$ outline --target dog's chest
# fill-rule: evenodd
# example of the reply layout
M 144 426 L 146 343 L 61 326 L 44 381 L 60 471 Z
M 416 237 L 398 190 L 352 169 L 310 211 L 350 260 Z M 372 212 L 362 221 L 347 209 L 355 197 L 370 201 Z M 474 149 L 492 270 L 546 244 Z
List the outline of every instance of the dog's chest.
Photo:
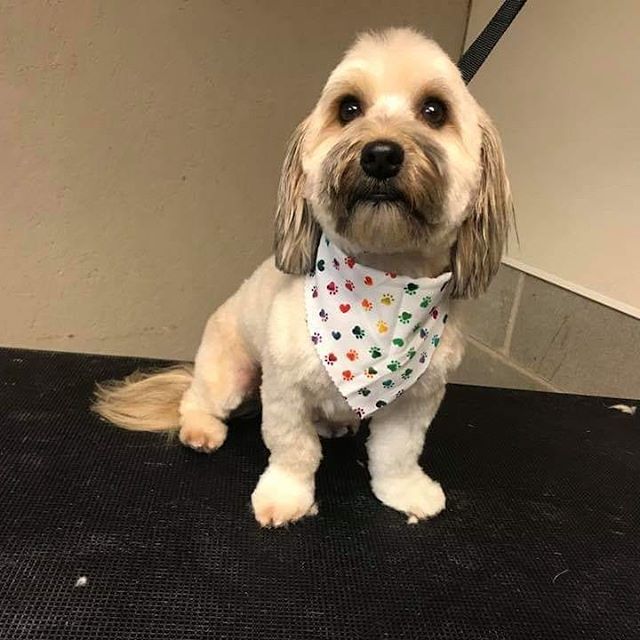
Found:
M 298 387 L 312 412 L 334 422 L 351 422 L 356 416 L 327 373 L 310 338 L 305 315 L 303 279 L 301 279 L 278 295 L 271 309 L 267 342 L 269 353 L 267 359 L 278 370 L 273 372 L 285 387 Z
M 308 400 L 316 413 L 330 421 L 340 423 L 346 423 L 351 421 L 356 417 L 353 411 L 345 399 L 339 392 L 334 383 L 320 362 L 315 351 L 311 350 L 311 356 L 315 357 L 317 361 L 314 375 L 307 380 L 306 394 Z
M 270 311 L 267 345 L 269 353 L 267 360 L 279 370 L 274 373 L 285 387 L 298 387 L 305 398 L 312 412 L 334 422 L 350 422 L 357 417 L 330 377 L 315 348 L 306 322 L 304 280 L 300 278 L 278 294 Z M 428 393 L 429 387 L 443 384 L 447 372 L 458 364 L 462 351 L 457 330 L 449 326 L 433 358 L 427 374 L 423 376 L 408 390 L 407 395 L 417 398 Z

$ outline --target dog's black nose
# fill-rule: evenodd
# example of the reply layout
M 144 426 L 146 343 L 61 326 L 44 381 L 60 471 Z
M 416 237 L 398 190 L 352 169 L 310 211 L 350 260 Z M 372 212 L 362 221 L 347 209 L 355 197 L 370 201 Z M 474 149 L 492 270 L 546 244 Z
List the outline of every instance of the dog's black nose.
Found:
M 404 159 L 404 151 L 402 147 L 395 142 L 387 140 L 377 140 L 367 143 L 362 149 L 360 161 L 362 167 L 366 174 L 374 178 L 380 179 L 384 179 L 396 176 L 400 169 Z

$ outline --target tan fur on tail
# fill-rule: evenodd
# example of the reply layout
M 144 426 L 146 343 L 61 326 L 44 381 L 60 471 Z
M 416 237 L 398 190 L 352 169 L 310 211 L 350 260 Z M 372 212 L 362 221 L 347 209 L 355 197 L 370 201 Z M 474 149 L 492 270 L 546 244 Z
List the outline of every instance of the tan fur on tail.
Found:
M 179 427 L 179 409 L 181 398 L 191 383 L 193 376 L 193 368 L 187 365 L 181 365 L 153 372 L 145 373 L 137 371 L 122 380 L 107 382 L 97 386 L 92 410 L 107 420 L 125 429 L 140 431 L 170 431 Z

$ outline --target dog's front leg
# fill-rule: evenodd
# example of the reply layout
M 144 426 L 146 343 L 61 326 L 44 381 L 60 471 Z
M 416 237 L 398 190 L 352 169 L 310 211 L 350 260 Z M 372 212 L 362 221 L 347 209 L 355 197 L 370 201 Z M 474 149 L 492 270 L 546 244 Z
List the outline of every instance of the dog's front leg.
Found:
M 424 473 L 417 461 L 422 451 L 426 430 L 436 413 L 444 394 L 444 385 L 435 390 L 431 389 L 425 402 L 424 389 L 411 390 L 375 414 L 370 425 L 370 436 L 367 443 L 372 489 L 377 498 L 388 506 L 420 519 L 434 516 L 445 508 L 445 496 L 439 484 Z
M 252 505 L 256 519 L 263 526 L 281 526 L 318 512 L 315 503 L 315 473 L 321 460 L 321 448 L 319 438 L 303 395 L 303 388 L 294 380 L 288 380 L 276 370 L 264 368 L 262 390 L 263 418 L 262 430 L 264 441 L 271 453 L 268 466 L 262 475 L 252 495 Z

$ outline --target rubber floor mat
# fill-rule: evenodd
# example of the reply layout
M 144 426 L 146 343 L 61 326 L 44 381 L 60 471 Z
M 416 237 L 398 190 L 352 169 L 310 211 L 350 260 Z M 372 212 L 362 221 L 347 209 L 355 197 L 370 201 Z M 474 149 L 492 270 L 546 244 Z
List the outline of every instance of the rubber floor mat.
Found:
M 410 526 L 405 517 L 378 503 L 369 490 L 364 446 L 366 427 L 356 436 L 326 442 L 317 484 L 320 514 L 283 530 L 260 530 L 250 512 L 249 497 L 268 457 L 259 434 L 259 417 L 233 421 L 226 444 L 213 455 L 198 454 L 161 435 L 122 431 L 102 422 L 87 410 L 94 383 L 161 363 L 138 359 L 0 349 L 0 638 L 8 640 L 151 640 L 226 639 L 231 640 L 366 639 L 640 639 L 640 415 L 629 416 L 607 408 L 608 399 L 452 385 L 427 438 L 422 464 L 445 487 L 448 509 L 434 520 Z

